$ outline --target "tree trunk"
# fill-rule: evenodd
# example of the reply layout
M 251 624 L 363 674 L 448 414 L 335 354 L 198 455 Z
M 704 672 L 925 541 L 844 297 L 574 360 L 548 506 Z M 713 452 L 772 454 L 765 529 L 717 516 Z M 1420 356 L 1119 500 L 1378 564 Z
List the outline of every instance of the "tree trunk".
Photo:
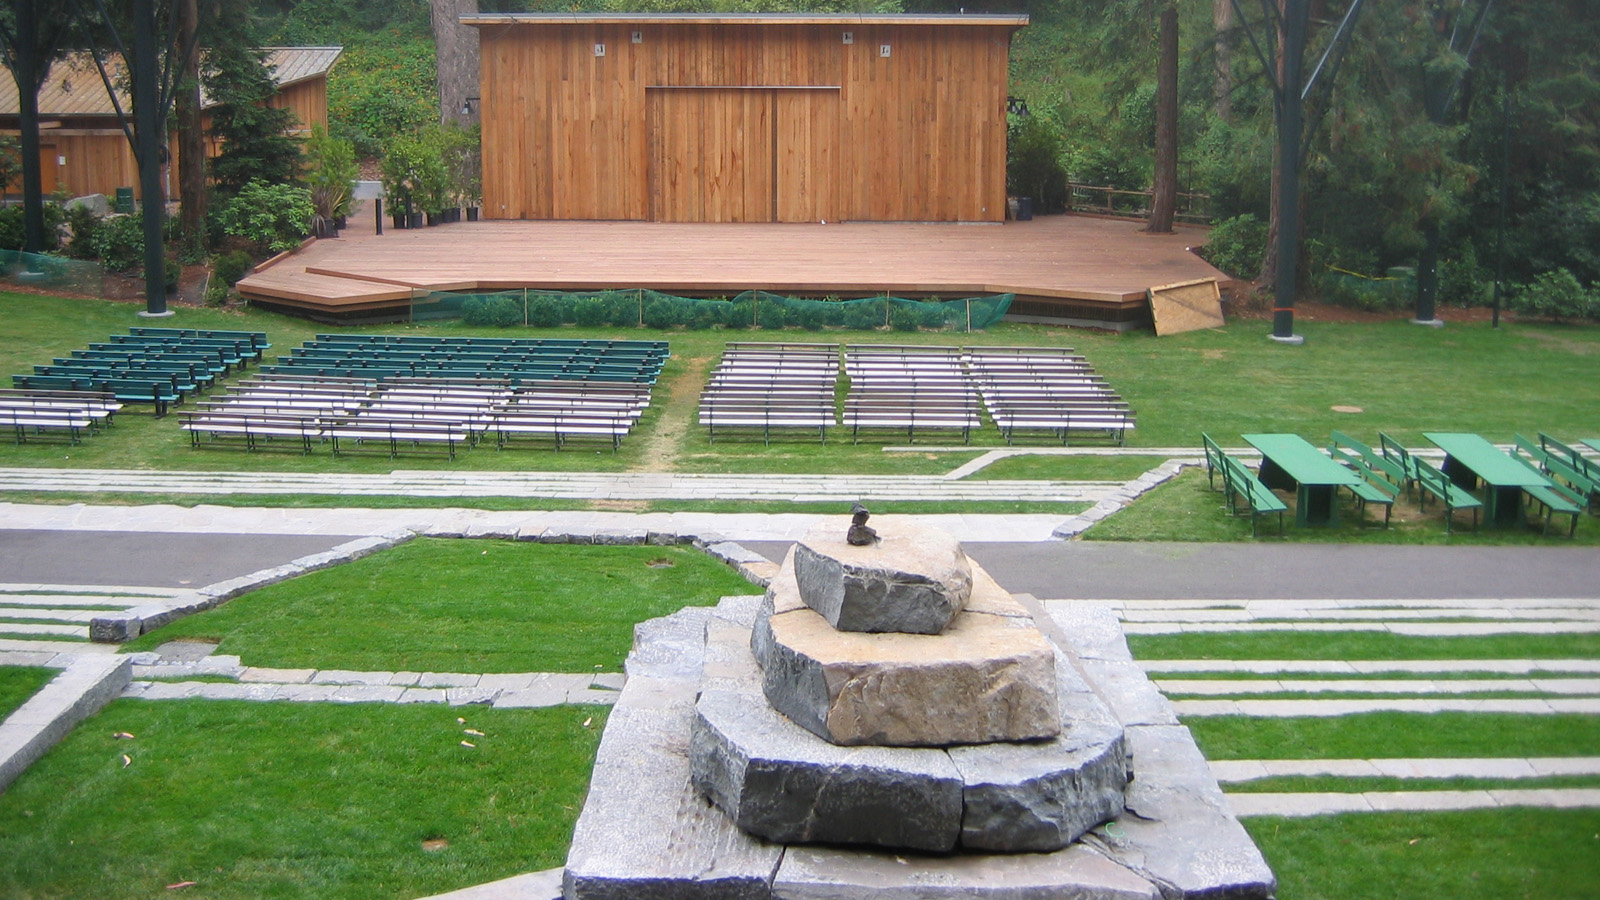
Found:
M 177 46 L 181 52 L 186 52 L 174 105 L 178 134 L 180 221 L 186 246 L 203 252 L 207 244 L 205 221 L 207 200 L 206 190 L 205 137 L 203 129 L 199 88 L 199 53 L 195 38 L 198 27 L 197 0 L 177 0 Z
M 1214 32 L 1213 45 L 1215 73 L 1213 88 L 1213 105 L 1216 116 L 1226 122 L 1232 119 L 1231 95 L 1233 84 L 1231 68 L 1231 50 L 1229 44 L 1230 37 L 1228 33 L 1233 28 L 1233 10 L 1231 0 L 1213 0 L 1213 12 Z
M 1162 10 L 1159 21 L 1159 52 L 1157 78 L 1154 179 L 1151 215 L 1146 230 L 1153 233 L 1172 233 L 1177 197 L 1178 40 L 1178 12 L 1175 2 L 1169 2 Z
M 43 248 L 43 207 L 39 125 L 37 99 L 39 87 L 43 79 L 42 64 L 38 58 L 38 24 L 33 0 L 21 0 L 15 4 L 16 49 L 15 62 L 17 71 L 13 73 L 19 96 L 20 139 L 23 175 L 24 215 L 24 251 L 39 254 Z
M 441 124 L 457 124 L 467 129 L 480 120 L 479 87 L 479 37 L 477 28 L 460 25 L 459 15 L 478 13 L 478 0 L 430 0 L 432 28 L 436 43 L 436 76 L 440 107 Z

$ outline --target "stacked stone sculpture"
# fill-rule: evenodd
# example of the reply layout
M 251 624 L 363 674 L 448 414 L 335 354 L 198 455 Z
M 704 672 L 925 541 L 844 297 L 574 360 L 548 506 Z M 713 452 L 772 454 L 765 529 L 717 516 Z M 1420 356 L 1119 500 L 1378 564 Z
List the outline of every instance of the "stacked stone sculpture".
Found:
M 970 560 L 950 535 L 904 520 L 885 525 L 876 544 L 855 545 L 829 523 L 796 544 L 769 589 L 752 629 L 751 650 L 761 669 L 759 688 L 705 689 L 699 698 L 690 751 L 695 784 L 743 830 L 772 841 L 871 845 L 939 852 L 964 848 L 1006 852 L 1057 850 L 1122 811 L 1127 765 L 1122 729 L 1036 626 L 1030 614 Z
M 764 596 L 724 597 L 715 608 L 693 607 L 637 625 L 624 688 L 607 721 L 563 876 L 564 900 L 1268 900 L 1276 884 L 1257 848 L 1232 813 L 1191 736 L 1129 654 L 1114 614 L 1100 607 L 1057 604 L 1046 618 L 1037 600 L 1007 594 L 946 535 L 887 517 L 874 541 L 838 520 L 807 536 L 792 550 Z

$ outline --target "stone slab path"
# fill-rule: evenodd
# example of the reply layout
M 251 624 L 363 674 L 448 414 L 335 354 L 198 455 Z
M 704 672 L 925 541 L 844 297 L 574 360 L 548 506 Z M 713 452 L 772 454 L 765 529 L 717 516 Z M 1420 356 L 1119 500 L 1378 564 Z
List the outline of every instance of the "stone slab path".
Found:
M 1600 807 L 1600 789 L 1566 788 L 1562 789 L 1499 789 L 1475 791 L 1440 790 L 1428 791 L 1335 793 L 1233 793 L 1226 795 L 1230 809 L 1238 816 L 1280 816 L 1297 817 L 1364 812 L 1434 812 L 1490 808 L 1535 807 L 1562 809 Z
M 1212 774 L 1222 783 L 1237 783 L 1272 777 L 1313 777 L 1322 776 L 1415 779 L 1474 778 L 1493 779 L 1517 779 L 1588 775 L 1600 775 L 1600 757 L 1508 758 L 1432 758 L 1218 760 L 1208 763 Z

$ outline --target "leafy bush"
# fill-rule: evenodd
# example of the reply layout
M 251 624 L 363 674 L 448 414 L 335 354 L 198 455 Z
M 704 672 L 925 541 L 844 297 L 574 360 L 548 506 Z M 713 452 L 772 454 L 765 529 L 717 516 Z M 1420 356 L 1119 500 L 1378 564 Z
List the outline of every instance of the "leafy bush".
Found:
M 22 249 L 25 242 L 25 211 L 22 204 L 0 209 L 0 248 L 18 250 Z M 61 226 L 66 220 L 66 216 L 60 204 L 45 202 L 43 206 L 43 218 L 42 251 L 47 253 L 59 250 L 61 246 Z
M 1600 318 L 1600 285 L 1592 284 L 1586 287 L 1567 268 L 1559 268 L 1553 271 L 1542 273 L 1531 283 L 1519 286 L 1512 294 L 1511 306 L 1518 311 L 1559 320 L 1592 319 Z
M 585 327 L 596 327 L 606 323 L 608 312 L 607 305 L 602 298 L 594 296 L 584 296 L 576 299 L 573 306 L 573 320 L 577 325 Z
M 1046 212 L 1065 208 L 1067 189 L 1067 175 L 1060 163 L 1061 141 L 1058 128 L 1040 116 L 1013 116 L 1008 119 L 1007 188 L 1009 195 L 1033 197 L 1036 211 Z
M 144 238 L 141 217 L 132 215 L 115 215 L 103 219 L 91 238 L 95 256 L 106 270 L 117 272 L 131 272 L 140 268 L 143 262 Z
M 474 296 L 465 301 L 462 307 L 462 318 L 465 325 L 507 327 L 522 324 L 523 314 L 520 298 L 506 295 Z
M 67 221 L 71 236 L 65 248 L 68 256 L 77 259 L 92 259 L 97 256 L 94 246 L 94 236 L 101 224 L 101 219 L 89 205 L 80 204 L 66 210 Z
M 429 208 L 439 188 L 446 180 L 447 176 L 438 146 L 418 134 L 394 138 L 381 163 L 381 179 L 385 194 L 395 212 L 436 211 L 443 206 Z
M 761 328 L 775 330 L 784 328 L 790 322 L 789 311 L 782 302 L 770 301 L 764 302 L 756 302 L 755 307 L 755 324 Z
M 892 303 L 889 312 L 889 324 L 893 330 L 903 332 L 912 332 L 918 330 L 922 323 L 922 310 L 912 302 L 902 302 L 900 303 Z
M 230 294 L 230 286 L 213 272 L 213 277 L 208 283 L 205 290 L 204 301 L 207 306 L 218 307 L 226 305 Z
M 253 261 L 250 255 L 242 250 L 233 250 L 219 255 L 213 263 L 213 278 L 226 286 L 231 287 L 247 274 L 253 265 Z
M 313 206 L 317 215 L 329 219 L 348 215 L 351 209 L 354 183 L 360 176 L 353 143 L 329 136 L 320 124 L 315 124 L 306 143 L 307 179 Z
M 1475 249 L 1471 243 L 1463 243 L 1452 258 L 1443 260 L 1440 266 L 1438 298 L 1440 302 L 1464 308 L 1486 305 L 1492 288 L 1492 277 L 1479 265 Z
M 654 328 L 665 329 L 684 324 L 693 316 L 687 306 L 692 302 L 670 297 L 657 297 L 650 300 L 645 304 L 643 317 L 645 325 Z
M 755 305 L 750 299 L 731 301 L 724 310 L 723 323 L 728 329 L 749 329 L 754 323 Z
M 623 295 L 615 295 L 602 301 L 606 308 L 606 324 L 616 327 L 638 326 L 640 319 L 640 308 L 638 296 L 633 293 Z
M 309 231 L 314 214 L 310 190 L 285 183 L 269 184 L 260 180 L 251 180 L 220 210 L 219 219 L 225 234 L 243 239 L 274 252 L 281 252 L 294 248 Z
M 361 158 L 379 158 L 396 138 L 409 134 L 438 119 L 434 45 L 430 37 L 401 38 L 391 34 L 379 34 L 370 41 L 346 42 L 346 48 L 328 81 L 330 133 L 351 143 Z
M 1373 278 L 1347 271 L 1328 269 L 1317 278 L 1317 285 L 1324 301 L 1332 304 L 1370 311 L 1390 311 L 1402 309 L 1415 300 L 1416 282 L 1414 278 Z
M 545 296 L 535 296 L 528 299 L 526 316 L 529 324 L 538 327 L 555 327 L 561 325 L 565 319 L 566 312 L 560 300 L 555 297 Z
M 1252 214 L 1248 213 L 1217 223 L 1212 229 L 1206 244 L 1201 248 L 1200 255 L 1214 266 L 1238 279 L 1251 280 L 1259 273 L 1266 248 L 1267 226 Z
M 872 330 L 882 327 L 885 323 L 885 312 L 884 305 L 887 301 L 879 299 L 851 301 L 846 305 L 843 320 L 844 327 L 854 330 Z

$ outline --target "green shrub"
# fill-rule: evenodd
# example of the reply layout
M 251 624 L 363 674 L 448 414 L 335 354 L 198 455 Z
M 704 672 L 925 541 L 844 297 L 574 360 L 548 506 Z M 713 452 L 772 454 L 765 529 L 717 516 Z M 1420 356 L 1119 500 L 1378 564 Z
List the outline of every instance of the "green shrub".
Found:
M 1403 309 L 1414 301 L 1416 292 L 1415 278 L 1374 278 L 1336 269 L 1327 269 L 1315 280 L 1323 300 L 1331 304 L 1370 311 L 1393 311 Z
M 597 327 L 606 323 L 608 312 L 607 306 L 602 298 L 594 296 L 583 296 L 575 299 L 573 309 L 573 319 L 576 324 L 583 327 Z
M 529 325 L 546 328 L 560 326 L 564 320 L 564 311 L 561 301 L 554 297 L 546 296 L 529 296 L 527 303 L 527 318 Z
M 790 322 L 789 311 L 782 303 L 777 301 L 768 300 L 755 303 L 755 324 L 764 329 L 778 330 L 783 328 Z
M 285 183 L 271 184 L 258 180 L 251 180 L 220 210 L 219 219 L 225 234 L 246 240 L 273 252 L 282 252 L 294 248 L 309 231 L 314 214 L 310 190 Z
M 1591 319 L 1600 318 L 1600 285 L 1584 286 L 1567 268 L 1559 268 L 1553 271 L 1540 274 L 1534 281 L 1517 287 L 1511 295 L 1511 306 L 1518 311 L 1558 320 Z
M 748 329 L 754 324 L 755 306 L 753 300 L 746 299 L 729 302 L 723 312 L 723 324 L 729 329 Z
M 1492 289 L 1492 278 L 1479 264 L 1475 249 L 1471 243 L 1463 243 L 1454 256 L 1441 262 L 1439 274 L 1438 300 L 1443 303 L 1465 308 L 1487 305 Z
M 462 308 L 462 320 L 466 325 L 481 326 L 507 327 L 523 324 L 523 311 L 520 297 L 505 295 L 481 296 L 473 296 L 464 302 Z
M 1067 175 L 1060 163 L 1061 139 L 1058 126 L 1040 116 L 1009 116 L 1008 120 L 1007 165 L 1007 190 L 1010 195 L 1032 197 L 1037 212 L 1049 212 L 1064 208 L 1067 190 Z
M 653 328 L 666 329 L 681 325 L 693 316 L 686 305 L 691 302 L 672 297 L 657 297 L 650 300 L 645 304 L 643 317 L 645 325 Z
M 615 295 L 601 300 L 606 310 L 605 324 L 615 327 L 637 326 L 640 321 L 641 312 L 638 294 L 629 294 Z
M 1253 280 L 1259 272 L 1266 249 L 1267 225 L 1251 214 L 1247 213 L 1221 222 L 1213 226 L 1206 244 L 1200 249 L 1200 255 L 1215 267 L 1241 280 Z
M 93 259 L 97 256 L 94 246 L 94 236 L 101 223 L 100 217 L 87 205 L 80 204 L 72 207 L 66 211 L 67 222 L 71 235 L 65 249 L 69 256 L 76 259 Z
M 704 300 L 691 300 L 689 313 L 685 324 L 692 330 L 703 330 L 726 323 L 726 308 L 732 305 L 724 301 Z
M 330 133 L 352 143 L 361 158 L 378 158 L 396 137 L 408 134 L 439 119 L 435 74 L 435 54 L 433 40 L 426 38 L 399 39 L 385 33 L 371 41 L 348 42 L 339 64 L 328 77 L 328 94 Z
M 921 310 L 912 302 L 892 303 L 889 312 L 889 325 L 893 330 L 903 332 L 910 332 L 918 330 L 922 322 Z
M 826 311 L 823 303 L 819 301 L 805 300 L 799 300 L 790 312 L 791 321 L 802 329 L 809 331 L 821 331 L 826 324 Z
M 846 302 L 843 320 L 844 327 L 854 330 L 874 330 L 885 325 L 885 311 L 884 306 L 888 301 L 881 299 L 864 299 Z
M 175 293 L 180 286 L 182 270 L 182 264 L 178 257 L 175 253 L 169 253 L 164 257 L 163 274 L 164 282 L 167 293 Z
M 106 270 L 116 272 L 133 272 L 143 265 L 144 239 L 141 217 L 133 215 L 115 215 L 103 219 L 91 238 L 94 255 Z
M 213 263 L 214 279 L 221 282 L 224 286 L 229 287 L 233 286 L 249 272 L 253 265 L 252 257 L 246 252 L 242 250 L 232 250 L 218 255 Z
M 25 242 L 25 209 L 19 204 L 0 209 L 0 249 L 21 250 Z M 42 252 L 50 253 L 60 249 L 62 224 L 66 221 L 66 214 L 58 203 L 45 202 L 42 211 L 43 217 Z

